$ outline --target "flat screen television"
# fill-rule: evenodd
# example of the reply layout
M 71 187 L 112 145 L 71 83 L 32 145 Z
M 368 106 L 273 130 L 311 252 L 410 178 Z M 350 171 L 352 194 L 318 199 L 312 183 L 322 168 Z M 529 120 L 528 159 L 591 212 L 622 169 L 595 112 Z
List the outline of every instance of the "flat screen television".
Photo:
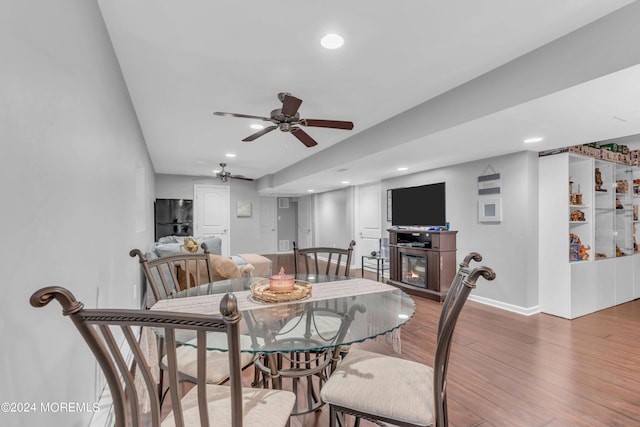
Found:
M 392 226 L 428 226 L 446 226 L 446 211 L 445 182 L 439 183 L 410 187 L 392 189 L 391 199 L 392 211 Z

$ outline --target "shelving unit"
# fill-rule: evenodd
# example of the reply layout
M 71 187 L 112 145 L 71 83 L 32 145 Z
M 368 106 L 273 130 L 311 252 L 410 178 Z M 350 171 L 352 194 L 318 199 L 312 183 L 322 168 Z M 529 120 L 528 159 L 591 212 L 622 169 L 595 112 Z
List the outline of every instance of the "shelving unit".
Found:
M 633 256 L 638 251 L 635 243 L 640 240 L 637 212 L 634 220 L 634 206 L 640 205 L 640 168 L 571 153 L 561 153 L 539 158 L 539 261 L 540 305 L 543 312 L 571 319 L 628 301 L 640 296 L 640 286 L 634 283 L 640 281 L 640 256 Z M 569 183 L 569 190 L 564 184 Z

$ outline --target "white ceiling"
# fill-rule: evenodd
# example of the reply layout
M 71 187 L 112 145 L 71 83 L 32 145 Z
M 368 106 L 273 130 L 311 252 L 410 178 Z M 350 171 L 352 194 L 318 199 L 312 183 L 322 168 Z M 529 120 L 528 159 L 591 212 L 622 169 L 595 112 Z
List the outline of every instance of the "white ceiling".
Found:
M 324 191 L 340 187 L 342 179 L 357 185 L 398 175 L 397 166 L 408 166 L 406 173 L 528 149 L 538 150 L 640 134 L 640 70 L 637 40 L 607 45 L 600 35 L 619 32 L 631 13 L 640 20 L 640 8 L 632 0 L 429 0 L 409 0 L 395 3 L 360 0 L 305 3 L 289 1 L 133 0 L 98 0 L 157 174 L 210 175 L 220 162 L 228 163 L 227 171 L 257 179 L 263 194 L 306 194 L 306 190 Z M 240 140 L 256 131 L 249 128 L 253 120 L 211 115 L 215 110 L 264 116 L 281 105 L 276 93 L 286 91 L 304 100 L 299 110 L 302 118 L 348 120 L 355 122 L 353 131 L 316 128 L 305 129 L 320 144 L 308 149 L 291 135 L 275 131 L 249 143 Z M 319 45 L 321 36 L 334 31 L 345 37 L 344 48 L 330 52 Z M 533 147 L 522 145 L 523 137 L 542 135 L 546 141 Z M 614 57 L 591 58 L 591 49 L 601 45 Z M 586 25 L 579 37 L 562 37 Z M 593 24 L 598 19 L 628 5 L 625 9 Z

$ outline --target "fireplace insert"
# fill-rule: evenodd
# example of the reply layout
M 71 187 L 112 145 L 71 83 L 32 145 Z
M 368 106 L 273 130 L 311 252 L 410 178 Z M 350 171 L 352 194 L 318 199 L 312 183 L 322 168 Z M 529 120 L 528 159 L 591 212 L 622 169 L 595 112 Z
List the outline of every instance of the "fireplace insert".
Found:
M 405 253 L 400 253 L 401 259 L 401 280 L 403 283 L 424 288 L 427 288 L 427 257 L 424 255 L 416 255 Z

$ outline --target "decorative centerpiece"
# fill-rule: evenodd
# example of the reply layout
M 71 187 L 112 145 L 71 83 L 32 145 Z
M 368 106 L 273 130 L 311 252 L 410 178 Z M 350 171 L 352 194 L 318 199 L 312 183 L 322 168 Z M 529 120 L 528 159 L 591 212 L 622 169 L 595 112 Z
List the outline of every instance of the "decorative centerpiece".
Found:
M 251 285 L 251 295 L 253 299 L 265 302 L 285 302 L 303 299 L 311 296 L 312 287 L 310 283 L 305 281 L 295 279 L 294 276 L 285 274 L 284 268 L 280 268 L 279 274 L 257 281 Z
M 274 275 L 270 277 L 269 282 L 269 290 L 273 292 L 288 292 L 292 291 L 295 287 L 295 280 L 293 276 L 285 274 L 284 267 L 281 267 L 278 275 Z

